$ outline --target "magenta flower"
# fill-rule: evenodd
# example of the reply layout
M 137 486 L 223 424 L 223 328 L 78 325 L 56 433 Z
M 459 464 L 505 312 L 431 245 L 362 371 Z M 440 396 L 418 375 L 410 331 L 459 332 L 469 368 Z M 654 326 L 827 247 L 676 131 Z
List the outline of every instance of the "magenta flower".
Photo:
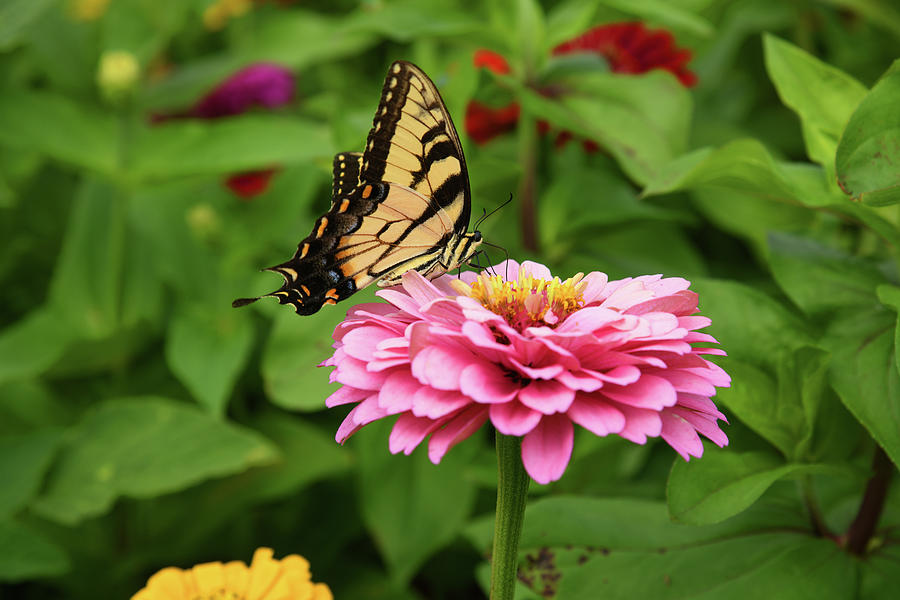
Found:
M 721 447 L 729 442 L 716 421 L 726 419 L 711 400 L 717 388 L 730 385 L 729 375 L 701 355 L 725 355 L 720 349 L 694 346 L 717 341 L 709 335 L 695 331 L 709 325 L 710 319 L 696 315 L 698 298 L 685 279 L 645 276 L 610 282 L 605 274 L 595 272 L 560 281 L 543 264 L 508 261 L 480 274 L 469 272 L 428 281 L 412 270 L 403 276 L 403 285 L 377 292 L 387 302 L 356 305 L 334 331 L 335 354 L 322 365 L 336 367 L 330 379 L 343 385 L 325 401 L 328 407 L 356 403 L 335 435 L 341 444 L 364 425 L 391 415 L 399 415 L 388 442 L 392 453 L 410 453 L 428 436 L 428 457 L 436 464 L 453 445 L 468 437 L 488 420 L 503 434 L 522 437 L 522 461 L 530 477 L 541 484 L 560 479 L 571 457 L 575 423 L 600 436 L 615 434 L 639 444 L 659 435 L 686 460 L 703 455 L 700 433 Z
M 189 110 L 189 116 L 211 119 L 241 114 L 255 107 L 262 107 L 268 109 L 277 108 L 290 102 L 294 95 L 294 77 L 288 69 L 273 63 L 257 63 L 241 69 L 210 92 Z

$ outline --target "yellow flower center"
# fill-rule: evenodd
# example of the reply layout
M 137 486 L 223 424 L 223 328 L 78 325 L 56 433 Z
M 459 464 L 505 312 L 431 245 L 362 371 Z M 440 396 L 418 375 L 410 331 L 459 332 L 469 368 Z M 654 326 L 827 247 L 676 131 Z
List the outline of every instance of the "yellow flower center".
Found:
M 562 282 L 557 276 L 550 280 L 540 279 L 521 272 L 517 280 L 506 281 L 501 276 L 482 273 L 470 287 L 458 279 L 452 284 L 456 290 L 476 300 L 489 310 L 502 317 L 513 327 L 520 330 L 530 326 L 548 326 L 553 327 L 584 305 L 583 292 L 586 286 L 582 272 Z

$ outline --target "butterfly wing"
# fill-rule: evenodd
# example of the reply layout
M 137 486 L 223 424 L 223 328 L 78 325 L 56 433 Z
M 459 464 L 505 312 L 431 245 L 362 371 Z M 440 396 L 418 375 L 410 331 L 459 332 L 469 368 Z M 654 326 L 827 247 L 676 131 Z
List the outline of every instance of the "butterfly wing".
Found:
M 345 152 L 335 155 L 333 162 L 332 173 L 333 177 L 332 198 L 333 203 L 346 196 L 361 184 L 360 175 L 363 153 L 353 152 Z
M 406 61 L 396 61 L 390 68 L 383 87 L 381 100 L 370 130 L 363 159 L 361 179 L 366 182 L 388 182 L 406 186 L 433 200 L 433 210 L 443 209 L 454 222 L 454 230 L 460 234 L 466 233 L 469 223 L 471 195 L 463 151 L 455 127 L 435 85 L 421 69 Z

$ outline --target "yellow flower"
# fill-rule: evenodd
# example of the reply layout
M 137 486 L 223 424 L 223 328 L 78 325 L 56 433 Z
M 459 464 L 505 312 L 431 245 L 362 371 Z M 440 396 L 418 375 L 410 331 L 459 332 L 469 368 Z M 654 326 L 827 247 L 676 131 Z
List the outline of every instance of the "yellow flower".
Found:
M 117 101 L 131 94 L 136 86 L 140 75 L 140 66 L 136 57 L 131 52 L 119 50 L 104 51 L 101 56 L 97 72 L 97 82 L 104 95 L 110 100 Z
M 308 561 L 295 553 L 279 560 L 273 559 L 273 550 L 261 547 L 255 551 L 250 567 L 241 561 L 204 563 L 187 570 L 171 567 L 165 568 L 150 577 L 146 586 L 134 595 L 131 600 L 334 600 L 328 585 L 312 582 Z

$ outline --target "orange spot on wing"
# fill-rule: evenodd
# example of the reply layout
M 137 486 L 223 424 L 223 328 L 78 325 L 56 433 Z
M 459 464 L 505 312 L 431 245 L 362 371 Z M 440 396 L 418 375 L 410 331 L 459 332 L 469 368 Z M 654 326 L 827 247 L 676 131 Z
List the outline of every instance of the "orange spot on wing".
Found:
M 306 296 L 309 296 L 310 294 L 310 290 L 304 285 L 299 286 Z
M 367 199 L 371 194 L 372 190 L 372 186 L 370 185 L 366 185 L 361 194 L 362 199 Z
M 300 254 L 299 258 L 304 259 L 307 254 L 309 250 L 309 243 L 304 243 L 302 248 Z
M 347 208 L 348 208 L 350 203 L 349 199 L 344 199 L 341 204 L 338 211 L 339 213 L 343 213 L 346 212 Z
M 339 300 L 339 296 L 337 295 L 336 288 L 332 288 L 326 292 L 325 296 L 330 299 Z
M 316 233 L 316 238 L 321 238 L 324 233 L 326 228 L 328 224 L 328 220 L 326 217 L 322 217 Z
M 335 300 L 331 298 L 327 298 L 324 302 L 323 304 L 333 305 L 336 304 L 336 300 Z

